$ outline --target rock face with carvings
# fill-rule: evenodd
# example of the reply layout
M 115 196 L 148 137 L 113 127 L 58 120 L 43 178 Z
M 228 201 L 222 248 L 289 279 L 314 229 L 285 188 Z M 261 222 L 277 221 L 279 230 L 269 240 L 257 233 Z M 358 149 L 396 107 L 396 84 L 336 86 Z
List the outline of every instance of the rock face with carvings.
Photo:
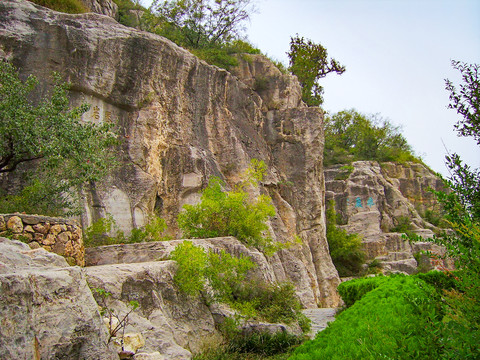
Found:
M 441 179 L 423 165 L 414 163 L 401 164 L 358 161 L 349 166 L 338 165 L 325 169 L 326 189 L 326 201 L 334 200 L 337 212 L 341 219 L 341 227 L 350 232 L 359 233 L 363 238 L 364 249 L 369 260 L 377 259 L 382 261 L 383 270 L 387 272 L 394 272 L 398 271 L 408 273 L 416 271 L 418 265 L 415 254 L 428 250 L 442 254 L 442 249 L 437 246 L 427 242 L 410 243 L 402 238 L 402 234 L 394 230 L 402 222 L 408 226 L 410 231 L 423 237 L 432 237 L 437 228 L 422 217 L 427 210 L 435 211 L 439 205 L 435 203 L 434 195 L 427 189 L 443 190 Z
M 108 339 L 107 330 L 98 311 L 98 307 L 88 286 L 81 268 L 69 266 L 63 257 L 49 252 L 42 248 L 32 250 L 28 245 L 0 237 L 0 359 L 84 359 L 88 360 L 107 359 L 119 359 L 115 349 L 106 345 Z
M 10 60 L 19 68 L 22 75 L 34 73 L 48 89 L 52 71 L 57 71 L 72 84 L 71 98 L 74 104 L 89 103 L 92 107 L 84 116 L 85 121 L 112 122 L 123 140 L 117 151 L 121 164 L 105 182 L 95 184 L 85 190 L 85 215 L 81 224 L 87 225 L 110 212 L 122 231 L 129 233 L 132 228 L 144 225 L 149 215 L 155 212 L 166 220 L 172 237 L 181 238 L 175 219 L 184 204 L 196 202 L 211 176 L 220 176 L 230 187 L 237 183 L 253 157 L 262 160 L 268 165 L 268 172 L 257 193 L 267 194 L 272 197 L 278 215 L 270 223 L 273 239 L 282 242 L 290 241 L 298 234 L 304 245 L 279 252 L 268 260 L 273 270 L 272 277 L 278 281 L 292 280 L 304 306 L 337 306 L 339 299 L 335 289 L 340 280 L 330 258 L 325 236 L 324 199 L 322 111 L 317 108 L 308 108 L 301 104 L 299 86 L 294 77 L 283 74 L 264 58 L 256 56 L 241 64 L 235 76 L 224 70 L 211 66 L 164 38 L 120 25 L 110 18 L 94 14 L 70 15 L 53 12 L 25 1 L 7 0 L 0 3 L 0 57 Z

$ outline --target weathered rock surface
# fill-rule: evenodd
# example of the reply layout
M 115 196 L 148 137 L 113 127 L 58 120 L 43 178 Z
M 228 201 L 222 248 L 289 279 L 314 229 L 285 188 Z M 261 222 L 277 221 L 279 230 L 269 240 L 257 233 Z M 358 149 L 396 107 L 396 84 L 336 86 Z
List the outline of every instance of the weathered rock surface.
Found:
M 117 19 L 118 17 L 118 7 L 114 1 L 110 0 L 80 0 L 85 6 L 86 8 L 95 13 L 105 15 Z
M 140 353 L 153 353 L 158 352 L 167 359 L 191 359 L 191 351 L 199 351 L 202 344 L 218 335 L 212 314 L 207 306 L 198 298 L 191 298 L 180 292 L 174 285 L 173 278 L 177 264 L 173 261 L 155 261 L 151 262 L 93 266 L 84 269 L 89 283 L 92 288 L 104 289 L 112 294 L 107 300 L 107 305 L 122 317 L 130 310 L 128 303 L 133 300 L 138 301 L 140 306 L 129 315 L 126 333 L 140 333 L 145 340 L 145 346 L 140 349 Z
M 81 221 L 86 225 L 110 212 L 122 231 L 126 232 L 145 223 L 147 216 L 155 210 L 167 221 L 172 237 L 181 238 L 174 221 L 183 204 L 197 202 L 199 193 L 212 175 L 221 177 L 231 186 L 237 182 L 252 158 L 264 160 L 269 170 L 259 192 L 271 195 L 278 214 L 271 222 L 272 234 L 275 240 L 283 242 L 291 240 L 298 233 L 305 246 L 282 251 L 270 260 L 274 271 L 273 275 L 278 281 L 291 280 L 295 285 L 304 306 L 336 306 L 339 300 L 336 290 L 339 278 L 330 258 L 326 241 L 323 208 L 324 182 L 322 164 L 323 140 L 321 109 L 304 107 L 299 100 L 299 87 L 294 78 L 276 71 L 263 58 L 254 57 L 248 70 L 245 63 L 237 74 L 240 80 L 226 71 L 208 65 L 166 39 L 119 25 L 113 19 L 95 14 L 71 15 L 52 12 L 28 2 L 7 0 L 0 3 L 0 57 L 11 59 L 23 75 L 32 73 L 41 79 L 49 79 L 52 71 L 57 71 L 73 84 L 72 96 L 74 105 L 86 102 L 92 105 L 83 119 L 97 122 L 108 121 L 113 123 L 124 141 L 118 150 L 122 165 L 109 179 L 86 190 L 86 217 Z M 263 79 L 272 88 L 259 90 L 260 96 L 252 89 L 248 79 Z
M 431 188 L 438 190 L 442 190 L 442 181 L 433 173 L 421 164 L 410 163 L 406 165 L 363 161 L 359 161 L 352 164 L 353 169 L 339 165 L 325 169 L 326 191 L 326 201 L 335 200 L 337 214 L 340 214 L 344 228 L 349 232 L 356 232 L 363 236 L 363 246 L 369 260 L 377 259 L 382 261 L 383 271 L 412 273 L 416 270 L 418 265 L 414 255 L 422 251 L 430 250 L 438 254 L 443 254 L 443 250 L 439 247 L 427 242 L 423 242 L 411 244 L 402 238 L 402 233 L 390 232 L 402 218 L 408 218 L 411 223 L 410 231 L 424 237 L 432 237 L 436 228 L 424 220 L 420 214 L 436 208 L 434 197 L 427 189 Z
M 0 359 L 119 359 L 116 351 L 110 347 L 106 346 L 107 332 L 91 292 L 87 285 L 85 276 L 80 267 L 72 267 L 67 264 L 64 258 L 43 249 L 32 250 L 21 242 L 0 238 Z

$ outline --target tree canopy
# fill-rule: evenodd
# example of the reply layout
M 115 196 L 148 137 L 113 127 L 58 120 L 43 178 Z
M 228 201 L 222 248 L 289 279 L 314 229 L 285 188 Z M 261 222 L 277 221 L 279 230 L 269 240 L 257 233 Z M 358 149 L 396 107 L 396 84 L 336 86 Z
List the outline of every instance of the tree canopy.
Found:
M 290 65 L 289 69 L 298 79 L 302 87 L 302 97 L 304 102 L 310 106 L 317 106 L 323 104 L 323 88 L 318 81 L 330 73 L 334 72 L 340 75 L 347 69 L 333 58 L 329 59 L 327 51 L 321 44 L 314 44 L 311 40 L 302 38 L 298 34 L 290 40 L 290 50 L 287 54 L 290 60 Z
M 386 119 L 384 119 L 377 115 L 365 115 L 353 109 L 338 112 L 325 118 L 325 132 L 324 165 L 330 165 L 344 163 L 348 163 L 359 160 L 369 160 L 382 162 L 391 161 L 401 162 L 410 161 L 420 162 L 419 158 L 415 157 L 413 151 L 400 131 L 399 127 L 394 126 Z
M 70 108 L 68 94 L 68 84 L 62 83 L 59 75 L 54 75 L 54 85 L 50 95 L 44 97 L 37 102 L 31 100 L 38 82 L 35 76 L 29 76 L 25 81 L 21 80 L 15 68 L 7 62 L 0 62 L 0 176 L 0 181 L 5 180 L 7 175 L 20 172 L 23 186 L 18 189 L 4 189 L 0 195 L 0 207 L 5 211 L 33 211 L 55 214 L 73 206 L 76 192 L 72 190 L 90 181 L 96 181 L 105 175 L 115 162 L 113 153 L 109 148 L 116 141 L 109 124 L 98 125 L 81 121 L 81 115 L 89 109 L 88 105 Z
M 210 45 L 223 44 L 228 43 L 235 39 L 239 38 L 241 31 L 243 30 L 242 23 L 249 19 L 250 14 L 253 10 L 249 0 L 166 0 L 162 1 L 156 0 L 152 3 L 151 9 L 163 22 L 162 26 L 167 32 L 177 31 L 181 41 L 186 47 L 197 48 L 201 48 Z

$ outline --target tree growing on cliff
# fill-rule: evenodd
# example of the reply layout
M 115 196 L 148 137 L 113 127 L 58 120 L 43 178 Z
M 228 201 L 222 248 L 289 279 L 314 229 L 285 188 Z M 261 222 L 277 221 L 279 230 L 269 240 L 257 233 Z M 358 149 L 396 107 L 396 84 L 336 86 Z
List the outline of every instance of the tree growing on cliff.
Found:
M 248 19 L 253 9 L 250 0 L 163 0 L 165 1 L 155 0 L 150 9 L 159 16 L 162 21 L 160 25 L 167 32 L 177 32 L 181 44 L 190 48 L 200 48 L 230 42 L 238 37 L 243 29 L 241 24 Z
M 39 212 L 57 215 L 67 208 L 73 210 L 78 187 L 90 181 L 96 181 L 103 177 L 115 162 L 111 147 L 115 142 L 115 136 L 111 131 L 111 125 L 107 124 L 97 125 L 81 121 L 81 115 L 89 109 L 88 105 L 70 108 L 68 94 L 69 85 L 62 82 L 58 74 L 54 74 L 54 85 L 50 94 L 37 101 L 32 100 L 38 81 L 32 74 L 25 81 L 21 80 L 15 68 L 7 62 L 0 62 L 0 182 L 4 185 L 9 175 L 14 174 L 21 179 L 22 187 L 13 189 L 4 189 L 0 195 L 0 211 L 8 212 L 12 211 Z
M 289 70 L 297 77 L 302 87 L 302 100 L 309 106 L 317 106 L 323 104 L 323 87 L 319 84 L 319 80 L 328 74 L 334 72 L 340 75 L 347 69 L 333 58 L 329 59 L 327 51 L 321 44 L 314 44 L 311 40 L 302 38 L 298 34 L 290 40 L 290 50 L 287 54 L 290 60 Z
M 362 114 L 353 109 L 351 110 L 346 110 L 327 116 L 325 120 L 325 134 L 324 163 L 326 166 L 341 163 L 348 163 L 359 160 L 367 160 L 384 162 L 389 161 L 401 162 L 410 161 L 418 162 L 422 160 L 414 156 L 413 151 L 400 131 L 399 128 L 391 124 L 388 120 L 380 118 L 375 115 L 368 115 Z

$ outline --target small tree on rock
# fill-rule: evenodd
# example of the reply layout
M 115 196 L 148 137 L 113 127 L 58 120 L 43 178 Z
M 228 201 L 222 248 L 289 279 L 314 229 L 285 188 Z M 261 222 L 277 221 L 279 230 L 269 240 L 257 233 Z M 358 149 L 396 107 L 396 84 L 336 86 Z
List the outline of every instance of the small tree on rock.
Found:
M 289 69 L 298 79 L 302 87 L 302 98 L 305 103 L 310 106 L 317 106 L 323 104 L 323 88 L 317 81 L 328 74 L 334 72 L 341 74 L 347 69 L 334 59 L 328 59 L 328 54 L 326 49 L 320 44 L 316 44 L 308 39 L 306 40 L 297 34 L 295 37 L 291 38 L 290 46 L 290 50 L 287 54 L 290 60 L 290 65 Z

